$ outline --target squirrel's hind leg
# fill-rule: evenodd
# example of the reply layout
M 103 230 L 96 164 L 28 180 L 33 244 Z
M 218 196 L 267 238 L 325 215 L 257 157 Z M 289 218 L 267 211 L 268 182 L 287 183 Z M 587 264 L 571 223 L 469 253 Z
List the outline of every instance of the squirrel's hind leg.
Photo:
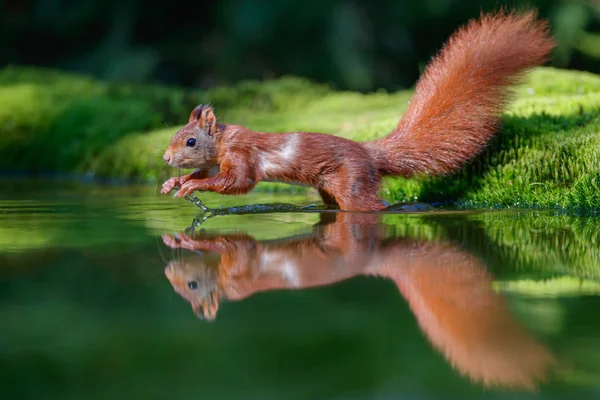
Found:
M 325 189 L 321 188 L 318 188 L 318 191 L 325 205 L 339 206 L 338 202 L 336 201 L 335 197 L 328 193 Z
M 317 188 L 325 204 L 339 206 L 342 211 L 379 211 L 385 209 L 387 206 L 379 196 L 379 187 L 378 182 L 370 182 L 365 185 L 362 185 L 363 182 L 355 182 L 354 184 L 334 187 L 338 190 L 327 190 L 323 188 Z M 358 191 L 356 188 L 362 188 Z
M 378 196 L 377 192 L 373 193 L 375 194 L 365 193 L 359 197 L 354 197 L 344 201 L 340 200 L 340 206 L 341 210 L 348 211 L 381 211 L 388 207 L 383 200 Z

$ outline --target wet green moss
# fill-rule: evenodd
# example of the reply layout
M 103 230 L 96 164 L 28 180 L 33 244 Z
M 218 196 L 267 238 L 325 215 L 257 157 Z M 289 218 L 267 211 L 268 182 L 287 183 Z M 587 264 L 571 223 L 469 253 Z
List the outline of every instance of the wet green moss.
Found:
M 164 166 L 161 156 L 171 136 L 187 119 L 192 108 L 199 103 L 212 103 L 221 122 L 242 124 L 256 130 L 277 132 L 303 130 L 329 133 L 361 141 L 384 136 L 394 127 L 411 97 L 412 91 L 364 94 L 335 91 L 299 78 L 290 77 L 262 82 L 252 81 L 205 91 L 195 91 L 176 88 L 102 83 L 86 77 L 30 68 L 11 67 L 0 71 L 0 171 L 71 172 L 155 182 L 173 173 Z M 593 74 L 539 67 L 529 75 L 525 83 L 517 89 L 515 101 L 504 114 L 501 132 L 484 152 L 456 174 L 442 178 L 386 179 L 382 192 L 387 201 L 452 202 L 471 207 L 555 207 L 589 209 L 600 206 L 600 77 Z M 279 191 L 306 191 L 289 185 L 264 183 L 256 190 Z

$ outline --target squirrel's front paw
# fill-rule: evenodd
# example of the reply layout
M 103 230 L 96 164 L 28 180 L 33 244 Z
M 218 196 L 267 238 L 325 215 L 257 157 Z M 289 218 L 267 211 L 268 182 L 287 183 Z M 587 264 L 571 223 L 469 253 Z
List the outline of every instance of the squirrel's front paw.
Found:
M 180 185 L 180 178 L 178 177 L 173 177 L 164 182 L 162 186 L 161 192 L 162 194 L 166 194 L 173 190 L 174 187 Z
M 196 241 L 190 237 L 184 232 L 180 232 L 175 235 L 171 235 L 166 233 L 162 235 L 163 242 L 168 246 L 172 248 L 182 248 L 191 250 L 195 250 L 197 246 Z
M 175 193 L 174 197 L 183 197 L 187 195 L 191 195 L 194 191 L 198 190 L 202 190 L 205 188 L 204 187 L 201 180 L 196 180 L 192 179 L 182 184 L 179 190 Z
M 164 243 L 169 247 L 174 248 L 178 248 L 180 243 L 180 240 L 176 237 L 172 235 L 165 233 L 162 237 Z

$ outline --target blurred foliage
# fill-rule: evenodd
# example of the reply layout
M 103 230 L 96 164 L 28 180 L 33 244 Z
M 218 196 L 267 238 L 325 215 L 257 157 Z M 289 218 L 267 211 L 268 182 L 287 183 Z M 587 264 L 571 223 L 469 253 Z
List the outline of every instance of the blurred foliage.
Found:
M 600 72 L 600 2 L 596 0 L 432 0 L 416 2 L 406 1 L 327 0 L 310 2 L 298 0 L 219 0 L 210 0 L 194 3 L 159 0 L 148 2 L 136 0 L 4 0 L 0 2 L 0 65 L 17 64 L 44 66 L 86 73 L 102 79 L 144 83 L 163 83 L 206 88 L 248 79 L 277 77 L 290 74 L 333 85 L 337 88 L 370 91 L 380 88 L 395 90 L 412 86 L 425 64 L 456 28 L 483 11 L 490 11 L 501 6 L 538 8 L 541 16 L 549 19 L 559 43 L 553 66 Z
M 0 129 L 2 136 L 0 151 L 3 155 L 0 168 L 14 170 L 43 171 L 51 170 L 84 172 L 90 169 L 92 161 L 105 146 L 131 132 L 151 129 L 182 121 L 188 118 L 190 110 L 197 104 L 197 99 L 183 91 L 165 87 L 118 84 L 106 84 L 86 77 L 30 68 L 17 68 L 9 67 L 0 71 Z

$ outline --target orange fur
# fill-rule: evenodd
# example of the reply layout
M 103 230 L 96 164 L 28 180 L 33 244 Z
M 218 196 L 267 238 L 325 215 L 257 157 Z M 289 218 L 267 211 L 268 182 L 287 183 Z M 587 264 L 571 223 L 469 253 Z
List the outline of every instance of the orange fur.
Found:
M 535 20 L 535 13 L 529 12 L 520 15 L 502 12 L 494 15 L 483 15 L 481 19 L 472 21 L 453 35 L 438 55 L 427 67 L 416 86 L 416 90 L 407 110 L 394 131 L 387 137 L 367 144 L 383 174 L 409 176 L 416 173 L 443 174 L 457 170 L 468 160 L 480 152 L 497 130 L 500 121 L 499 114 L 510 99 L 510 89 L 528 69 L 545 62 L 554 45 L 545 22 Z
M 197 190 L 233 195 L 248 193 L 259 181 L 277 181 L 308 185 L 317 188 L 325 203 L 337 205 L 343 210 L 379 210 L 386 208 L 379 196 L 381 178 L 386 175 L 407 177 L 416 174 L 440 175 L 454 172 L 482 150 L 497 130 L 502 110 L 509 100 L 510 89 L 529 68 L 544 63 L 554 45 L 545 22 L 536 20 L 533 12 L 518 14 L 501 12 L 472 21 L 452 35 L 441 51 L 428 66 L 416 86 L 416 90 L 408 109 L 393 132 L 382 139 L 360 144 L 343 138 L 320 133 L 296 132 L 282 134 L 255 132 L 241 126 L 217 124 L 212 108 L 200 104 L 192 113 L 188 124 L 174 135 L 163 158 L 173 167 L 190 168 L 220 167 L 220 172 L 212 177 L 201 179 L 195 176 L 173 178 L 164 184 L 162 192 L 167 193 L 177 186 L 176 196 L 188 195 Z M 189 139 L 194 139 L 194 146 L 189 145 Z
M 324 214 L 325 220 L 315 226 L 312 234 L 270 242 L 258 241 L 245 234 L 223 235 L 202 231 L 190 236 L 181 233 L 176 236 L 166 235 L 162 238 L 171 247 L 209 252 L 198 260 L 179 258 L 169 263 L 164 272 L 175 290 L 192 304 L 194 312 L 208 319 L 215 319 L 221 297 L 238 301 L 260 292 L 285 289 L 294 290 L 331 284 L 360 275 L 382 276 L 394 281 L 412 309 L 423 332 L 433 345 L 463 374 L 486 385 L 534 389 L 539 381 L 544 379 L 555 361 L 551 353 L 528 332 L 513 316 L 504 298 L 491 288 L 492 277 L 478 258 L 449 242 L 432 242 L 392 236 L 376 215 L 356 213 Z M 194 283 L 193 289 L 189 289 L 190 282 Z

